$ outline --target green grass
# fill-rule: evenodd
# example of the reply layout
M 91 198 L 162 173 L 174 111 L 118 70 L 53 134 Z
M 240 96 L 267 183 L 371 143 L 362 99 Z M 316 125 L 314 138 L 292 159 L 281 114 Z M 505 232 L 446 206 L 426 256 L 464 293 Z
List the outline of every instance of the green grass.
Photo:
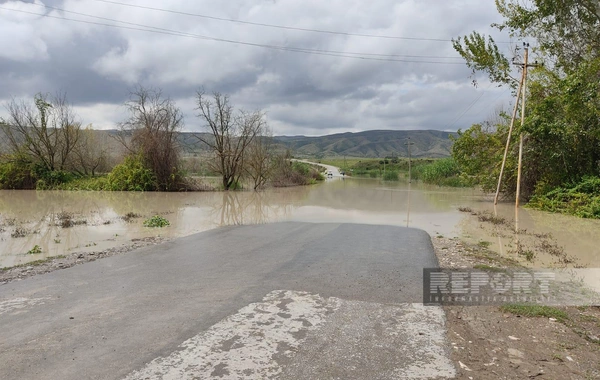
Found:
M 492 244 L 491 242 L 485 241 L 480 241 L 476 244 L 481 247 L 486 248 L 490 247 Z
M 500 306 L 500 311 L 511 313 L 517 315 L 528 317 L 537 317 L 554 318 L 561 322 L 566 322 L 569 318 L 568 314 L 564 311 L 558 308 L 549 306 L 541 305 L 508 304 Z

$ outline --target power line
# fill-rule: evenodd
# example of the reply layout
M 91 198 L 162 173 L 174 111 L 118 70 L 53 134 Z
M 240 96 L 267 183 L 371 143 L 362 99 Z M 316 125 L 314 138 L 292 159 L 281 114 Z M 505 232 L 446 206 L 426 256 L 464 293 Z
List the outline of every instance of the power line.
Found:
M 402 40 L 425 41 L 447 42 L 451 42 L 451 39 L 431 38 L 409 37 L 366 34 L 327 30 L 296 27 L 265 23 L 261 23 L 242 20 L 225 18 L 195 13 L 171 10 L 162 8 L 130 4 L 115 1 L 105 0 L 91 0 L 94 1 L 135 8 L 169 13 L 188 16 L 235 23 L 250 25 L 273 28 L 327 34 L 373 38 L 391 39 Z M 507 42 L 499 42 L 502 43 L 509 43 Z
M 414 55 L 392 54 L 367 53 L 363 52 L 352 52 L 328 50 L 313 49 L 295 48 L 291 48 L 294 49 L 303 50 L 312 52 L 340 54 L 365 56 L 384 57 L 420 58 L 435 59 L 458 59 L 463 60 L 463 58 L 459 56 L 432 56 Z M 62 12 L 108 21 L 116 22 L 129 25 L 160 30 L 167 32 L 174 32 L 184 34 L 189 34 L 189 33 L 170 30 L 168 29 L 129 22 L 98 16 L 63 9 L 42 4 L 31 4 L 38 6 Z
M 495 105 L 498 100 L 508 92 L 509 92 L 510 88 L 507 88 L 499 94 L 493 101 L 489 103 L 491 106 Z M 480 111 L 473 115 L 474 116 L 479 116 L 484 110 L 488 110 L 488 112 L 490 108 L 484 109 L 483 107 Z
M 463 65 L 463 62 L 425 61 L 427 60 L 411 60 L 390 58 L 373 56 L 364 56 L 370 53 L 359 55 L 361 53 L 351 53 L 312 49 L 295 47 L 291 47 L 263 44 L 232 40 L 206 36 L 183 32 L 162 28 L 126 22 L 107 18 L 100 18 L 109 21 L 135 26 L 124 26 L 62 17 L 2 7 L 0 9 L 39 16 L 75 22 L 110 27 L 120 29 L 135 30 L 161 34 L 177 36 L 235 44 L 265 48 L 276 50 L 318 55 L 377 61 L 414 63 L 441 64 L 451 64 Z M 87 17 L 98 17 L 89 15 Z
M 444 128 L 444 130 L 452 127 L 480 100 L 491 87 L 494 83 L 490 83 L 490 85 L 483 91 L 481 93 L 478 97 L 471 102 L 463 112 L 459 115 L 448 125 Z

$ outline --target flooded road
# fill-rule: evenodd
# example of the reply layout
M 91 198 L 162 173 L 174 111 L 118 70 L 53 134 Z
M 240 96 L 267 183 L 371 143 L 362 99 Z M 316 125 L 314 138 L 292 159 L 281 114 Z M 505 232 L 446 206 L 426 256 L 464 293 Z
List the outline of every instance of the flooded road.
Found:
M 132 240 L 151 236 L 180 237 L 222 226 L 287 221 L 363 223 L 414 227 L 423 229 L 432 235 L 457 236 L 473 242 L 489 245 L 495 251 L 510 255 L 514 245 L 514 237 L 507 233 L 510 229 L 481 222 L 474 213 L 494 210 L 491 198 L 473 189 L 443 188 L 421 184 L 395 183 L 371 179 L 333 178 L 320 185 L 267 190 L 262 192 L 133 193 L 104 192 L 4 191 L 0 191 L 0 267 L 17 265 L 51 256 L 83 251 L 97 251 L 126 244 Z M 589 220 L 522 209 L 520 213 L 520 228 L 551 241 L 553 249 L 560 249 L 577 260 L 575 266 L 600 267 L 600 220 Z M 169 220 L 170 226 L 163 228 L 143 227 L 143 220 L 158 214 Z M 511 203 L 498 205 L 497 214 L 509 221 L 513 219 L 514 210 Z M 553 261 L 539 253 L 533 264 L 537 266 L 550 265 Z M 458 207 L 468 207 L 473 212 L 459 212 Z

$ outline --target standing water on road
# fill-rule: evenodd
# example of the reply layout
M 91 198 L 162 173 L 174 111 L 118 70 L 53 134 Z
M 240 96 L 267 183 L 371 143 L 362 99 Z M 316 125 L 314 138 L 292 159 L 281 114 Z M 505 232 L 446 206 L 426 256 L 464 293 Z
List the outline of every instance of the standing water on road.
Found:
M 481 221 L 475 214 L 493 210 L 493 205 L 489 197 L 474 189 L 457 189 L 402 182 L 383 182 L 379 180 L 354 178 L 333 178 L 320 185 L 289 188 L 270 189 L 262 192 L 210 192 L 164 193 L 27 191 L 0 191 L 0 267 L 17 265 L 51 256 L 88 251 L 97 251 L 130 243 L 134 239 L 156 236 L 167 237 L 181 237 L 221 226 L 289 221 L 361 223 L 405 226 L 423 229 L 432 235 L 457 236 L 476 243 L 481 242 L 502 253 L 509 253 L 512 237 Z M 574 217 L 521 209 L 520 214 L 520 228 L 542 237 L 551 237 L 553 249 L 562 249 L 582 266 L 600 266 L 600 221 L 579 219 Z M 158 214 L 169 220 L 170 226 L 162 228 L 143 227 L 143 220 Z M 497 215 L 511 221 L 514 213 L 512 204 L 499 204 Z M 539 265 L 548 264 L 542 260 Z

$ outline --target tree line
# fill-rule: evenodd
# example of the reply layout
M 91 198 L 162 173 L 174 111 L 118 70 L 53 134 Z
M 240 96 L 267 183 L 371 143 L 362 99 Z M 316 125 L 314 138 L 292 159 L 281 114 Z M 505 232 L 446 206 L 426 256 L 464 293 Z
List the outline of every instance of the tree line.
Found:
M 600 3 L 596 0 L 534 0 L 527 2 L 515 0 L 496 0 L 497 9 L 504 21 L 491 25 L 501 31 L 506 31 L 518 41 L 531 42 L 533 56 L 539 65 L 529 72 L 525 121 L 522 126 L 517 120 L 516 133 L 525 135 L 522 193 L 537 206 L 548 202 L 569 203 L 573 206 L 578 202 L 587 207 L 591 201 L 595 205 L 590 215 L 600 216 L 600 181 L 594 180 L 600 176 Z M 486 190 L 495 190 L 507 136 L 510 117 L 501 110 L 489 119 L 460 132 L 453 146 L 452 153 L 464 176 L 473 179 Z M 493 38 L 476 31 L 453 41 L 454 47 L 474 73 L 483 72 L 495 84 L 516 90 L 517 84 L 513 61 L 520 62 L 522 50 L 517 48 L 511 57 L 502 53 Z M 511 144 L 503 188 L 505 196 L 515 192 L 518 139 Z M 541 202 L 549 194 L 555 198 Z M 581 194 L 592 195 L 587 198 Z
M 121 160 L 116 164 L 106 141 L 100 141 L 102 135 L 90 127 L 84 127 L 63 92 L 53 96 L 37 94 L 31 102 L 14 99 L 7 104 L 8 117 L 0 120 L 2 135 L 2 153 L 0 157 L 0 188 L 23 189 L 63 188 L 63 184 L 82 179 L 94 179 L 99 174 L 106 174 L 93 181 L 85 181 L 84 189 L 107 190 L 178 191 L 199 189 L 198 184 L 185 173 L 182 166 L 182 148 L 177 138 L 184 126 L 184 116 L 173 100 L 158 90 L 137 86 L 124 104 L 129 116 L 118 124 L 118 132 L 113 137 L 122 149 Z M 291 153 L 275 149 L 264 112 L 260 110 L 250 112 L 233 107 L 228 96 L 217 92 L 207 95 L 202 89 L 196 92 L 196 108 L 199 119 L 204 121 L 206 133 L 197 135 L 198 142 L 208 147 L 212 153 L 206 163 L 214 173 L 219 174 L 222 190 L 239 189 L 243 180 L 256 190 L 271 184 L 278 186 L 301 185 L 321 178 L 317 170 L 289 160 Z

